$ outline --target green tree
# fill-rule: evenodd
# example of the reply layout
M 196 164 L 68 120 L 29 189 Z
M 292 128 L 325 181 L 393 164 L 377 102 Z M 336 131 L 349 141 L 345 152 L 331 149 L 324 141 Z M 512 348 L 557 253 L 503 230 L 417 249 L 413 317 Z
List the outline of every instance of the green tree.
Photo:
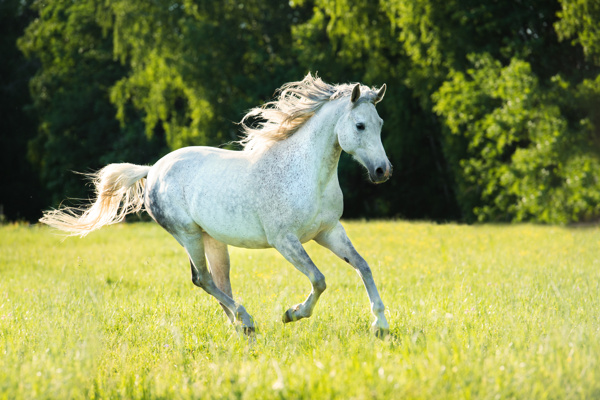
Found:
M 131 72 L 116 83 L 111 92 L 111 98 L 118 107 L 120 121 L 127 122 L 122 110 L 130 104 L 143 115 L 147 133 L 151 136 L 157 126 L 165 131 L 167 144 L 173 149 L 188 145 L 216 145 L 238 139 L 239 129 L 235 124 L 248 109 L 269 99 L 276 87 L 287 81 L 296 79 L 304 73 L 291 56 L 291 25 L 305 13 L 302 9 L 291 9 L 289 4 L 278 1 L 185 1 L 166 7 L 161 2 L 117 0 L 110 3 L 112 17 L 105 26 L 114 32 L 114 55 L 123 63 L 131 66 Z
M 146 141 L 140 124 L 133 121 L 127 126 L 120 127 L 115 117 L 115 109 L 110 102 L 108 90 L 127 72 L 127 68 L 113 59 L 112 37 L 108 31 L 102 29 L 98 17 L 106 13 L 104 2 L 91 0 L 79 2 L 63 1 L 35 2 L 31 8 L 39 15 L 27 28 L 18 43 L 23 54 L 40 62 L 40 68 L 30 83 L 33 107 L 39 121 L 37 135 L 30 141 L 28 157 L 40 174 L 43 183 L 52 196 L 51 201 L 54 205 L 66 196 L 84 198 L 88 196 L 79 176 L 71 171 L 85 172 L 99 168 L 108 162 L 126 161 L 144 163 L 152 162 L 162 150 L 159 138 L 153 142 Z
M 592 60 L 596 65 L 600 65 L 600 26 L 598 23 L 600 20 L 600 3 L 595 0 L 560 0 L 561 10 L 557 13 L 560 19 L 554 24 L 558 35 L 561 40 L 565 40 L 571 38 L 573 45 L 580 45 L 588 58 Z
M 24 156 L 27 151 L 27 144 L 34 134 L 36 125 L 35 114 L 26 111 L 26 107 L 30 100 L 28 90 L 28 81 L 35 72 L 36 63 L 26 59 L 17 48 L 16 42 L 23 30 L 35 16 L 27 7 L 27 3 L 19 0 L 0 1 L 0 52 L 4 60 L 0 63 L 0 150 L 3 154 L 0 158 L 0 219 L 4 217 L 11 220 L 18 219 L 36 220 L 38 211 L 44 203 L 44 194 L 36 174 Z
M 586 61 L 581 47 L 560 40 L 554 26 L 561 26 L 557 16 L 561 5 L 555 1 L 504 2 L 446 1 L 427 0 L 417 1 L 386 1 L 392 22 L 398 29 L 399 38 L 411 60 L 411 67 L 407 75 L 407 84 L 412 87 L 424 108 L 433 111 L 441 118 L 440 143 L 454 176 L 456 197 L 466 220 L 531 220 L 549 222 L 568 222 L 598 215 L 598 198 L 593 194 L 598 176 L 595 165 L 594 118 L 585 104 L 597 104 L 588 79 L 597 76 L 598 68 Z M 586 182 L 580 187 L 573 182 Z
M 600 213 L 600 164 L 598 143 L 594 143 L 591 120 L 584 118 L 575 123 L 568 122 L 569 109 L 586 95 L 580 91 L 573 93 L 568 83 L 556 76 L 547 88 L 540 87 L 539 79 L 533 74 L 530 65 L 522 60 L 514 59 L 505 68 L 488 54 L 477 57 L 472 56 L 474 67 L 465 73 L 455 72 L 450 80 L 444 83 L 434 97 L 437 101 L 435 110 L 445 118 L 446 124 L 453 135 L 459 135 L 468 140 L 468 147 L 460 163 L 462 171 L 459 182 L 462 187 L 457 193 L 476 198 L 463 200 L 463 204 L 476 204 L 473 210 L 480 221 L 508 220 L 562 223 L 594 217 Z

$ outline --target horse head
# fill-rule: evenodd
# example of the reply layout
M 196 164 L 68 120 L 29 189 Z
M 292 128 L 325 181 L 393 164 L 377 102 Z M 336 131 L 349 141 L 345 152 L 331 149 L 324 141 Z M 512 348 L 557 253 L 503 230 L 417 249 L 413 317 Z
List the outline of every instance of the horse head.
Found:
M 358 83 L 354 87 L 346 108 L 336 124 L 335 131 L 340 147 L 354 158 L 367 169 L 371 182 L 379 184 L 388 180 L 392 172 L 392 166 L 386 155 L 381 139 L 381 131 L 383 123 L 376 110 L 375 105 L 383 99 L 386 89 L 385 83 L 377 92 L 368 89 L 361 97 L 361 87 Z

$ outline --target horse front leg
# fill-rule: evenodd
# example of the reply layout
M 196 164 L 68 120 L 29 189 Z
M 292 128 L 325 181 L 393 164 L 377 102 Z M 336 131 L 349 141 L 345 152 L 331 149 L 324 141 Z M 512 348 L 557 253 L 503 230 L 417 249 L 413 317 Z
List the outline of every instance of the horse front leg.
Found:
M 334 228 L 319 235 L 315 240 L 321 245 L 330 250 L 339 257 L 354 267 L 364 283 L 370 302 L 372 313 L 376 319 L 372 326 L 373 331 L 377 337 L 386 337 L 389 333 L 389 325 L 385 316 L 385 308 L 374 281 L 370 267 L 360 254 L 355 250 L 342 225 L 338 222 Z
M 304 318 L 310 317 L 319 298 L 326 288 L 325 278 L 310 258 L 306 252 L 298 238 L 291 234 L 289 234 L 276 239 L 272 245 L 278 251 L 292 264 L 300 271 L 308 277 L 312 286 L 312 291 L 304 302 L 294 306 L 287 310 L 282 319 L 284 323 L 292 322 Z

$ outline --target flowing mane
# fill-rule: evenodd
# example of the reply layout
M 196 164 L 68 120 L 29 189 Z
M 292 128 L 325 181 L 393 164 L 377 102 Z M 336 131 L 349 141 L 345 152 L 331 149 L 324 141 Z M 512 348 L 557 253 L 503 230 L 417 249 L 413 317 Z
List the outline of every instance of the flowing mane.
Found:
M 307 122 L 325 103 L 346 96 L 350 96 L 354 85 L 350 84 L 333 85 L 323 82 L 319 77 L 309 74 L 301 81 L 286 83 L 277 90 L 278 95 L 276 99 L 261 106 L 251 109 L 243 118 L 241 122 L 243 137 L 240 141 L 245 151 L 250 151 L 268 147 L 275 142 L 283 140 L 291 136 Z M 377 95 L 376 91 L 367 87 L 361 87 L 362 96 L 360 101 L 374 101 Z

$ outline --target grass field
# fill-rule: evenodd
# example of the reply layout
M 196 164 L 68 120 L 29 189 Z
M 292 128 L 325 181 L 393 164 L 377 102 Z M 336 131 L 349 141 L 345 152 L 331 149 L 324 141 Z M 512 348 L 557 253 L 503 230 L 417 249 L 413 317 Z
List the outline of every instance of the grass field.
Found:
M 535 226 L 470 226 L 396 222 L 345 222 L 348 233 L 371 266 L 386 307 L 392 335 L 384 342 L 370 335 L 371 318 L 366 293 L 355 271 L 313 243 L 306 248 L 327 278 L 328 287 L 311 318 L 284 326 L 280 321 L 286 308 L 304 300 L 310 289 L 309 282 L 275 251 L 231 249 L 234 295 L 254 317 L 261 332 L 251 344 L 228 323 L 218 303 L 192 284 L 184 250 L 155 224 L 123 224 L 102 229 L 84 239 L 63 239 L 44 227 L 0 226 L 0 399 L 130 398 L 135 399 L 280 399 L 284 398 L 405 399 L 591 399 L 600 397 L 600 229 Z

